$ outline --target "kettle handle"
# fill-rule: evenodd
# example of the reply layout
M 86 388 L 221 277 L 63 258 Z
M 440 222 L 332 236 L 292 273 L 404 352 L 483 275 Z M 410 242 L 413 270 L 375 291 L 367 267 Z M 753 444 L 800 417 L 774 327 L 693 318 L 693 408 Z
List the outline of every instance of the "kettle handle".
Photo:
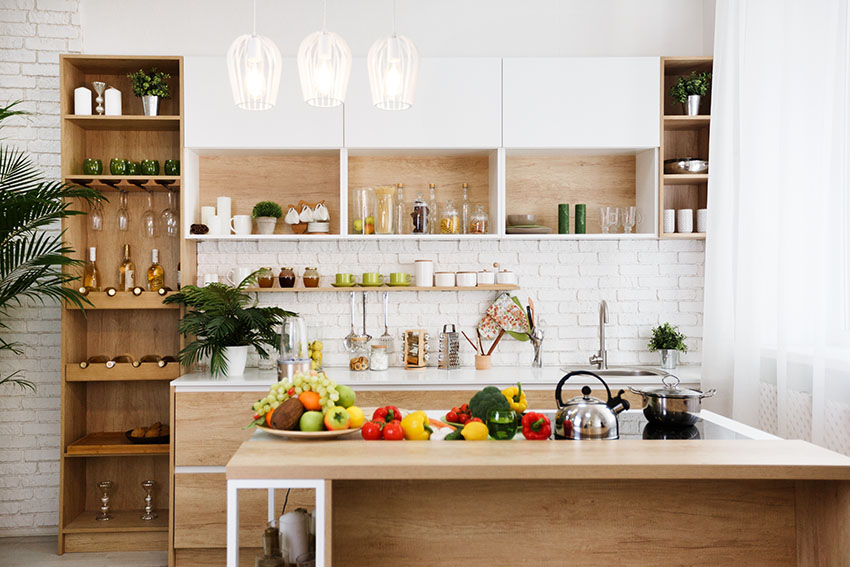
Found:
M 588 375 L 594 377 L 600 381 L 606 389 L 608 402 L 612 401 L 612 397 L 610 389 L 606 382 L 599 376 L 589 371 L 580 370 L 570 372 L 563 377 L 561 379 L 557 385 L 555 393 L 555 397 L 559 408 L 564 406 L 562 399 L 562 388 L 564 383 L 570 378 L 577 375 Z

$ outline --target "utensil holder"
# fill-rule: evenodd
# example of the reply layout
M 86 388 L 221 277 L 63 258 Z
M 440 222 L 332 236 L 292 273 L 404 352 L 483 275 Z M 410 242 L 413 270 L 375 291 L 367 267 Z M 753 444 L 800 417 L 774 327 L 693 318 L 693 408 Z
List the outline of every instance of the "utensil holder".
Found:
M 476 370 L 487 370 L 491 368 L 491 355 L 481 355 L 475 354 L 475 366 Z

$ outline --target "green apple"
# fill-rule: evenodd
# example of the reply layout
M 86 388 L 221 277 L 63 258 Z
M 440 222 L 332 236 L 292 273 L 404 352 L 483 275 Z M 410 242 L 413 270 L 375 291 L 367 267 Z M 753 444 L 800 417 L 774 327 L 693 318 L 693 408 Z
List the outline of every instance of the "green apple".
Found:
M 355 219 L 353 222 L 353 229 L 357 232 L 361 232 L 363 227 L 363 221 L 360 219 Z
M 323 420 L 325 415 L 320 411 L 306 411 L 301 417 L 299 423 L 300 430 L 313 432 L 318 431 L 322 431 L 324 428 Z
M 337 405 L 341 406 L 344 408 L 348 408 L 356 404 L 356 394 L 354 390 L 350 387 L 345 385 L 337 385 L 336 389 L 339 396 L 337 403 Z
M 324 421 L 325 427 L 329 430 L 343 430 L 349 428 L 350 420 L 350 416 L 346 409 L 339 406 L 335 406 L 327 410 L 324 416 Z

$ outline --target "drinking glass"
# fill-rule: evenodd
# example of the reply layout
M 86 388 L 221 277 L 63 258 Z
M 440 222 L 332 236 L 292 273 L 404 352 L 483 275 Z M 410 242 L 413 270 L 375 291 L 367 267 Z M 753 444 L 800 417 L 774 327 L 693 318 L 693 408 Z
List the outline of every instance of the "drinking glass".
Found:
M 512 440 L 516 433 L 517 423 L 517 415 L 515 411 L 511 410 L 490 409 L 487 415 L 487 424 L 490 437 L 496 440 Z
M 121 191 L 119 195 L 119 202 L 120 206 L 117 213 L 118 217 L 118 228 L 122 231 L 128 231 L 129 229 L 130 219 L 128 207 L 128 199 L 126 191 Z
M 162 211 L 161 215 L 162 223 L 165 228 L 166 234 L 171 237 L 178 237 L 179 221 L 177 212 L 173 205 L 173 192 L 169 190 L 168 193 L 168 207 Z
M 148 190 L 148 208 L 143 214 L 142 223 L 143 221 L 144 231 L 145 235 L 149 238 L 155 238 L 157 235 L 157 216 L 153 210 L 152 192 Z
M 615 234 L 619 225 L 618 208 L 616 207 L 612 207 L 608 206 L 600 208 L 600 220 L 601 230 L 603 234 L 608 234 L 612 227 Z
M 101 202 L 97 202 L 91 206 L 91 210 L 89 214 L 89 220 L 90 228 L 95 231 L 103 231 L 103 221 L 104 223 L 102 207 Z
M 634 226 L 637 224 L 639 216 L 635 206 L 631 206 L 629 207 L 624 207 L 620 209 L 620 221 L 624 228 L 624 233 L 631 233 Z

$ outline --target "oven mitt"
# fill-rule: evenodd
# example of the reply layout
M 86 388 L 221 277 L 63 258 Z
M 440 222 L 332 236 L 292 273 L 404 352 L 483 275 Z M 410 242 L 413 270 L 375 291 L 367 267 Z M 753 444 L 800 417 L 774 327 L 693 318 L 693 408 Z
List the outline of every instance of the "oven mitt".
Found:
M 518 341 L 528 341 L 529 326 L 527 316 L 518 299 L 503 292 L 486 311 L 484 316 L 480 322 L 478 328 L 483 338 L 490 340 L 495 339 L 501 329 Z

